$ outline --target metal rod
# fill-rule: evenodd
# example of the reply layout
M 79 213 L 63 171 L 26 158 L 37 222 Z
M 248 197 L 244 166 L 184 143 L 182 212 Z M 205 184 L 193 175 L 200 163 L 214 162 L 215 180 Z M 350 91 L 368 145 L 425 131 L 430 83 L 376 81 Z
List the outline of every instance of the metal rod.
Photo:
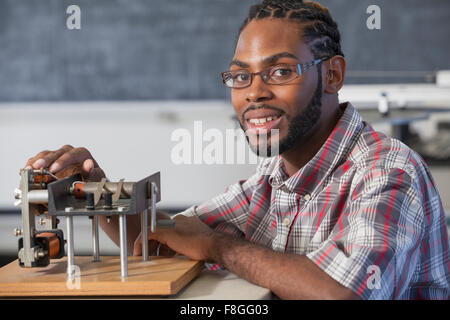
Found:
M 127 258 L 127 245 L 126 224 L 126 215 L 122 214 L 119 217 L 120 239 L 120 253 L 121 271 L 121 275 L 122 279 L 128 277 Z
M 59 178 L 48 170 L 47 169 L 43 169 L 43 174 L 45 174 L 49 175 L 55 179 L 55 180 L 59 180 Z
M 158 192 L 156 184 L 152 182 L 151 185 L 151 232 L 156 232 L 156 193 Z
M 141 214 L 141 226 L 142 246 L 142 260 L 144 261 L 148 261 L 149 259 L 148 237 L 148 209 L 145 209 Z
M 22 170 L 21 173 L 21 179 L 22 201 L 21 205 L 22 213 L 22 222 L 23 244 L 23 254 L 21 259 L 19 252 L 19 258 L 23 262 L 25 267 L 31 267 L 34 260 L 34 250 L 31 246 L 31 239 L 34 235 L 35 225 L 35 217 L 32 211 L 33 207 L 29 204 L 28 197 L 29 189 L 28 191 L 29 182 L 31 178 L 31 170 Z
M 66 217 L 67 239 L 67 271 L 68 277 L 69 279 L 73 279 L 74 273 L 74 247 L 73 226 L 73 218 L 72 216 L 68 216 Z
M 95 262 L 100 261 L 99 244 L 99 235 L 98 220 L 98 216 L 94 215 L 92 219 L 92 230 L 93 250 L 93 261 Z
M 29 190 L 28 193 L 28 201 L 29 203 L 38 204 L 44 204 L 48 203 L 48 190 L 44 189 L 42 190 Z M 24 200 L 23 198 L 22 201 Z
M 120 199 L 129 199 L 131 196 L 135 182 L 123 182 L 120 192 Z M 83 198 L 86 193 L 93 193 L 98 189 L 99 182 L 80 182 L 76 182 L 82 184 L 83 184 Z M 105 192 L 107 191 L 115 194 L 120 184 L 119 182 L 106 182 L 103 187 L 103 191 Z M 72 195 L 75 193 L 74 183 L 69 191 Z

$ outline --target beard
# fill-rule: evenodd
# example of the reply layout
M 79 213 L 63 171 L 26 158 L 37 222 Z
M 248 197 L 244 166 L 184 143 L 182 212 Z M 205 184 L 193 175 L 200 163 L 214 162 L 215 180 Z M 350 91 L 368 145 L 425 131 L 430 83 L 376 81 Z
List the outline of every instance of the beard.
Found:
M 318 67 L 318 83 L 314 94 L 304 111 L 293 117 L 289 125 L 286 137 L 280 140 L 278 134 L 273 135 L 273 130 L 265 135 L 264 136 L 258 135 L 256 144 L 251 143 L 247 134 L 245 135 L 248 143 L 252 151 L 260 157 L 272 157 L 285 152 L 293 148 L 298 143 L 304 139 L 312 130 L 318 122 L 321 116 L 321 109 L 322 105 L 321 101 L 322 95 L 322 79 L 320 70 Z M 241 128 L 245 131 L 241 121 L 240 123 Z

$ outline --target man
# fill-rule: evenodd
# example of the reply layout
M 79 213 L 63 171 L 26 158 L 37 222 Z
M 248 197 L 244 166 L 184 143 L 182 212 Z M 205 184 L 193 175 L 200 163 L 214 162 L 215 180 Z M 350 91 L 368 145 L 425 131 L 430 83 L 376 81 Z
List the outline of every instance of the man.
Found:
M 411 299 L 421 298 L 440 299 L 449 298 L 450 267 L 447 235 L 442 204 L 428 168 L 419 155 L 400 142 L 373 130 L 359 115 L 350 103 L 339 104 L 338 93 L 344 82 L 346 64 L 341 50 L 339 32 L 327 9 L 316 3 L 296 1 L 266 1 L 250 8 L 250 13 L 241 28 L 230 70 L 223 73 L 224 83 L 231 88 L 232 102 L 243 129 L 249 132 L 249 145 L 257 152 L 261 151 L 260 135 L 268 133 L 268 146 L 278 145 L 279 154 L 263 161 L 254 175 L 229 187 L 226 192 L 198 206 L 194 206 L 176 216 L 176 228 L 158 231 L 148 237 L 190 258 L 215 263 L 258 285 L 269 288 L 277 296 L 284 299 Z M 105 175 L 87 149 L 65 146 L 56 151 L 45 151 L 30 159 L 26 165 L 35 168 L 46 167 L 62 176 L 69 174 L 63 170 L 77 164 L 86 179 L 98 180 Z M 134 254 L 140 254 L 139 218 L 128 222 L 128 238 L 130 246 L 135 239 Z M 117 220 L 108 224 L 101 220 L 103 229 L 117 242 Z

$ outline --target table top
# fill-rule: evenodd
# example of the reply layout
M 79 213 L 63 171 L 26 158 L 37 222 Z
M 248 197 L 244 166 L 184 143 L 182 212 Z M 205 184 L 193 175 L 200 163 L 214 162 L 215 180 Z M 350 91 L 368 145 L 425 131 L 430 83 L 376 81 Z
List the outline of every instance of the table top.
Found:
M 270 290 L 251 283 L 226 270 L 219 270 L 213 271 L 205 269 L 189 284 L 176 295 L 168 298 L 171 299 L 205 300 L 265 300 L 272 299 L 272 294 Z

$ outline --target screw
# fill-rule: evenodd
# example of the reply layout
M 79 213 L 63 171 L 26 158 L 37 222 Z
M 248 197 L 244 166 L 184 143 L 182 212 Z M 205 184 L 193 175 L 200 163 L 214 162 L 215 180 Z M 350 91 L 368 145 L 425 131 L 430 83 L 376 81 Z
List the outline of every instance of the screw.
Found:
M 20 228 L 15 228 L 14 230 L 14 234 L 17 238 L 17 236 L 22 236 L 23 234 L 23 230 Z
M 156 183 L 152 182 L 152 184 L 154 188 L 155 193 L 158 193 L 159 192 L 158 185 L 157 187 Z
M 35 258 L 40 259 L 44 258 L 46 254 L 46 252 L 45 251 L 41 249 L 41 250 L 36 251 L 35 254 Z
M 22 190 L 18 189 L 20 188 L 16 188 L 15 187 L 14 192 L 15 199 L 21 199 L 22 195 Z

